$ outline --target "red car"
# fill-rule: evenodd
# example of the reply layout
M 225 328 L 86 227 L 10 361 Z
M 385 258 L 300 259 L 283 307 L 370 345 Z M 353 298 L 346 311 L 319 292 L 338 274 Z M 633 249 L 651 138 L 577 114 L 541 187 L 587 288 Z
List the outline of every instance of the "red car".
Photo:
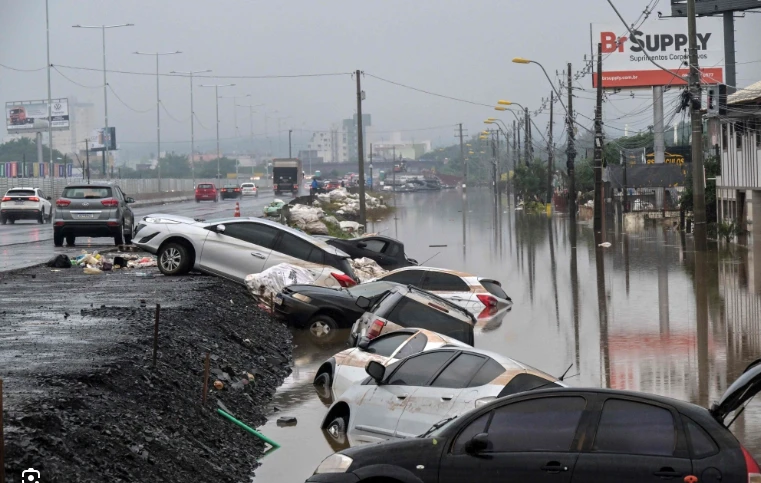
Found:
M 336 180 L 330 180 L 326 182 L 325 182 L 323 187 L 327 193 L 338 188 L 341 186 L 340 181 Z
M 197 203 L 201 201 L 211 201 L 218 202 L 218 192 L 216 188 L 213 184 L 205 183 L 197 185 L 195 192 L 195 199 Z

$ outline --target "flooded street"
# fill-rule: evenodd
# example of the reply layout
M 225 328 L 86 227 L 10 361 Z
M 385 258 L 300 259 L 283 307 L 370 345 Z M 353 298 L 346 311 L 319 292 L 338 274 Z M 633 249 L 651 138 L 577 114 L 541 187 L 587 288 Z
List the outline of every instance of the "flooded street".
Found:
M 639 233 L 622 234 L 613 219 L 608 220 L 605 240 L 612 246 L 598 249 L 591 224 L 578 223 L 575 235 L 565 216 L 526 215 L 503 206 L 495 211 L 492 194 L 485 190 L 470 191 L 464 204 L 461 192 L 453 190 L 430 193 L 398 193 L 396 218 L 375 224 L 370 230 L 403 240 L 408 255 L 426 265 L 460 270 L 499 280 L 515 304 L 500 324 L 477 329 L 475 347 L 501 353 L 559 377 L 570 366 L 568 385 L 617 388 L 661 394 L 705 406 L 713 404 L 748 364 L 761 356 L 761 247 L 757 254 L 737 246 L 717 248 L 714 243 L 707 254 L 695 254 L 690 236 L 654 225 Z M 305 332 L 294 332 L 294 371 L 275 396 L 272 404 L 279 409 L 260 430 L 283 447 L 264 458 L 254 480 L 258 482 L 304 481 L 324 457 L 334 452 L 318 427 L 330 402 L 319 398 L 311 382 L 318 365 L 344 347 L 341 343 L 325 347 L 315 346 Z M 740 440 L 758 458 L 761 454 L 761 400 L 754 400 L 731 427 Z M 297 426 L 279 427 L 276 421 L 279 416 L 296 416 Z

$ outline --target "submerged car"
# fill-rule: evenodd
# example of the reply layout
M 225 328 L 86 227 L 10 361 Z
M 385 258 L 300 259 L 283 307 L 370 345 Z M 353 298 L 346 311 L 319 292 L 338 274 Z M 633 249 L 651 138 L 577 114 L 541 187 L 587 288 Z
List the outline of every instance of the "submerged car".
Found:
M 51 198 L 45 195 L 42 189 L 29 187 L 29 188 L 18 187 L 9 189 L 2 198 L 0 202 L 0 223 L 4 225 L 7 223 L 13 224 L 16 220 L 34 220 L 41 224 L 51 221 L 53 214 L 52 206 L 50 202 Z
M 280 215 L 282 207 L 286 204 L 282 199 L 274 199 L 269 205 L 265 206 L 263 211 L 265 216 L 270 216 L 272 217 Z
M 687 402 L 644 393 L 604 389 L 548 388 L 505 397 L 449 420 L 439 422 L 417 438 L 347 449 L 326 458 L 308 482 L 370 482 L 393 475 L 396 480 L 424 483 L 458 483 L 462 481 L 497 482 L 657 482 L 662 481 L 687 482 L 758 483 L 761 479 L 760 465 L 728 428 L 745 406 L 761 389 L 761 364 L 761 359 L 748 367 L 710 410 Z
M 364 314 L 364 310 L 356 305 L 357 299 L 362 296 L 374 301 L 398 285 L 392 282 L 372 282 L 362 284 L 349 288 L 332 288 L 315 285 L 291 285 L 284 288 L 275 298 L 275 315 L 282 320 L 297 328 L 307 328 L 314 339 L 324 342 L 332 341 L 340 328 L 349 328 Z
M 58 247 L 63 246 L 64 239 L 68 245 L 74 245 L 76 237 L 112 237 L 116 245 L 130 244 L 133 238 L 134 230 L 134 215 L 129 205 L 136 200 L 125 195 L 117 185 L 105 184 L 86 184 L 82 185 L 71 185 L 64 188 L 60 197 L 56 201 L 56 209 L 54 213 L 53 234 L 54 245 Z
M 328 237 L 324 238 L 327 243 L 336 247 L 347 253 L 353 258 L 368 258 L 374 261 L 385 270 L 394 270 L 399 268 L 418 265 L 417 261 L 408 257 L 405 252 L 404 244 L 398 240 L 389 237 L 378 235 L 373 235 L 350 239 L 343 239 Z
M 353 325 L 351 333 L 351 342 L 356 345 L 364 337 L 371 340 L 383 334 L 410 327 L 429 329 L 473 346 L 475 318 L 465 309 L 435 295 L 412 286 L 391 288 L 385 295 L 374 302 L 364 297 L 359 297 L 356 302 L 359 307 L 368 310 Z
M 425 432 L 437 422 L 449 417 L 457 416 L 499 397 L 543 387 L 563 385 L 558 379 L 512 359 L 490 352 L 466 347 L 445 347 L 409 356 L 387 367 L 376 361 L 368 361 L 366 368 L 368 376 L 362 383 L 351 386 L 331 407 L 321 425 L 331 438 L 340 439 L 347 435 L 351 445 L 397 439 L 413 438 Z
M 468 310 L 479 319 L 486 319 L 497 316 L 504 316 L 504 309 L 512 308 L 512 299 L 505 293 L 499 281 L 453 270 L 428 267 L 408 267 L 395 270 L 374 280 L 390 281 L 406 285 L 411 285 L 435 294 Z
M 338 398 L 352 385 L 358 383 L 367 378 L 365 368 L 368 362 L 372 360 L 387 366 L 399 360 L 408 356 L 446 346 L 455 347 L 468 347 L 468 345 L 459 341 L 426 329 L 402 329 L 371 340 L 365 339 L 361 340 L 357 347 L 347 349 L 336 354 L 321 365 L 316 374 L 314 381 L 314 385 L 321 385 L 331 389 L 334 400 Z
M 333 247 L 304 233 L 281 224 L 260 218 L 235 218 L 201 221 L 179 216 L 163 214 L 145 216 L 140 222 L 135 234 L 137 247 L 157 255 L 159 270 L 166 275 L 183 275 L 193 269 L 217 275 L 243 284 L 246 275 L 259 273 L 273 266 L 283 263 L 298 265 L 308 269 L 314 278 L 316 284 L 347 287 L 355 285 L 358 281 L 349 262 L 348 255 Z

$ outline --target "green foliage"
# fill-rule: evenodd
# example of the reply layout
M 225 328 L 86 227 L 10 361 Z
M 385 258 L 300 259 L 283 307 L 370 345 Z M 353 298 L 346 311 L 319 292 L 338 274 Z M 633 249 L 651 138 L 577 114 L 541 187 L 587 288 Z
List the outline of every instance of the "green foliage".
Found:
M 185 155 L 176 154 L 173 152 L 168 154 L 159 161 L 161 168 L 161 174 L 163 178 L 187 178 L 191 177 L 191 170 L 188 157 Z
M 518 193 L 526 200 L 536 199 L 541 200 L 545 200 L 547 189 L 547 162 L 536 159 L 527 165 L 522 163 L 516 167 L 514 175 L 514 184 Z
M 716 204 L 716 184 L 714 180 L 707 180 L 705 193 L 706 219 L 707 223 L 716 223 L 717 219 Z M 693 181 L 692 172 L 688 170 L 685 181 L 686 186 L 680 198 L 680 204 L 682 209 L 689 211 L 693 211 Z M 704 163 L 706 178 L 714 178 L 721 175 L 720 164 L 715 156 L 709 156 L 705 158 Z
M 575 178 L 576 190 L 584 193 L 589 192 L 594 190 L 594 171 L 593 160 L 585 159 L 575 163 Z
M 620 156 L 621 149 L 640 149 L 653 146 L 654 140 L 654 136 L 652 132 L 648 132 L 632 136 L 616 138 L 615 140 L 607 142 L 603 149 L 603 159 L 605 163 L 618 165 L 621 161 Z
M 19 171 L 24 160 L 28 165 L 37 161 L 37 148 L 34 140 L 25 137 L 12 140 L 0 145 L 0 162 L 12 162 L 17 161 L 19 164 Z M 50 160 L 48 147 L 43 145 L 43 159 L 46 164 Z M 54 148 L 53 153 L 54 163 L 62 163 L 56 158 L 63 158 L 63 154 Z M 69 161 L 76 164 L 76 159 Z M 71 159 L 67 157 L 67 161 Z
M 740 228 L 738 224 L 733 221 L 728 221 L 726 220 L 716 224 L 716 235 L 720 238 L 724 239 L 728 243 L 736 236 L 742 234 L 742 230 Z

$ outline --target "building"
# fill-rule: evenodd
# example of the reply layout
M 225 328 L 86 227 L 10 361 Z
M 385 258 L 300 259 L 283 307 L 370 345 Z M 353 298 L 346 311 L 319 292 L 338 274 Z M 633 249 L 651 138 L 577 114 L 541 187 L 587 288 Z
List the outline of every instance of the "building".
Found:
M 718 151 L 721 164 L 721 176 L 716 179 L 717 187 L 718 219 L 735 221 L 743 229 L 747 229 L 754 212 L 761 213 L 761 81 L 727 96 L 727 114 L 721 117 L 719 129 L 712 130 L 711 143 Z M 752 236 L 761 238 L 761 219 L 758 223 L 752 223 Z
M 372 155 L 374 159 L 380 158 L 387 159 L 392 159 L 401 157 L 408 160 L 417 160 L 424 154 L 431 151 L 431 141 L 427 140 L 423 141 L 414 141 L 416 140 L 407 141 L 403 140 L 400 132 L 396 132 L 391 135 L 391 140 L 372 141 Z M 366 145 L 365 147 L 369 152 L 370 147 Z
M 358 145 L 357 124 L 357 115 L 355 114 L 352 119 L 344 119 L 342 123 L 342 131 L 339 137 L 339 143 L 340 149 L 338 155 L 340 162 L 358 162 Z M 367 141 L 367 130 L 372 126 L 370 114 L 362 114 L 362 126 L 363 130 L 362 135 L 364 149 L 367 151 L 369 148 Z
M 346 135 L 339 132 L 337 126 L 333 126 L 330 131 L 326 131 L 316 132 L 312 135 L 312 139 L 307 143 L 307 149 L 305 150 L 305 155 L 309 156 L 313 161 L 320 160 L 319 162 L 325 162 L 329 163 L 338 162 L 344 162 L 348 161 L 348 151 L 344 141 Z M 303 159 L 301 154 L 298 156 Z

